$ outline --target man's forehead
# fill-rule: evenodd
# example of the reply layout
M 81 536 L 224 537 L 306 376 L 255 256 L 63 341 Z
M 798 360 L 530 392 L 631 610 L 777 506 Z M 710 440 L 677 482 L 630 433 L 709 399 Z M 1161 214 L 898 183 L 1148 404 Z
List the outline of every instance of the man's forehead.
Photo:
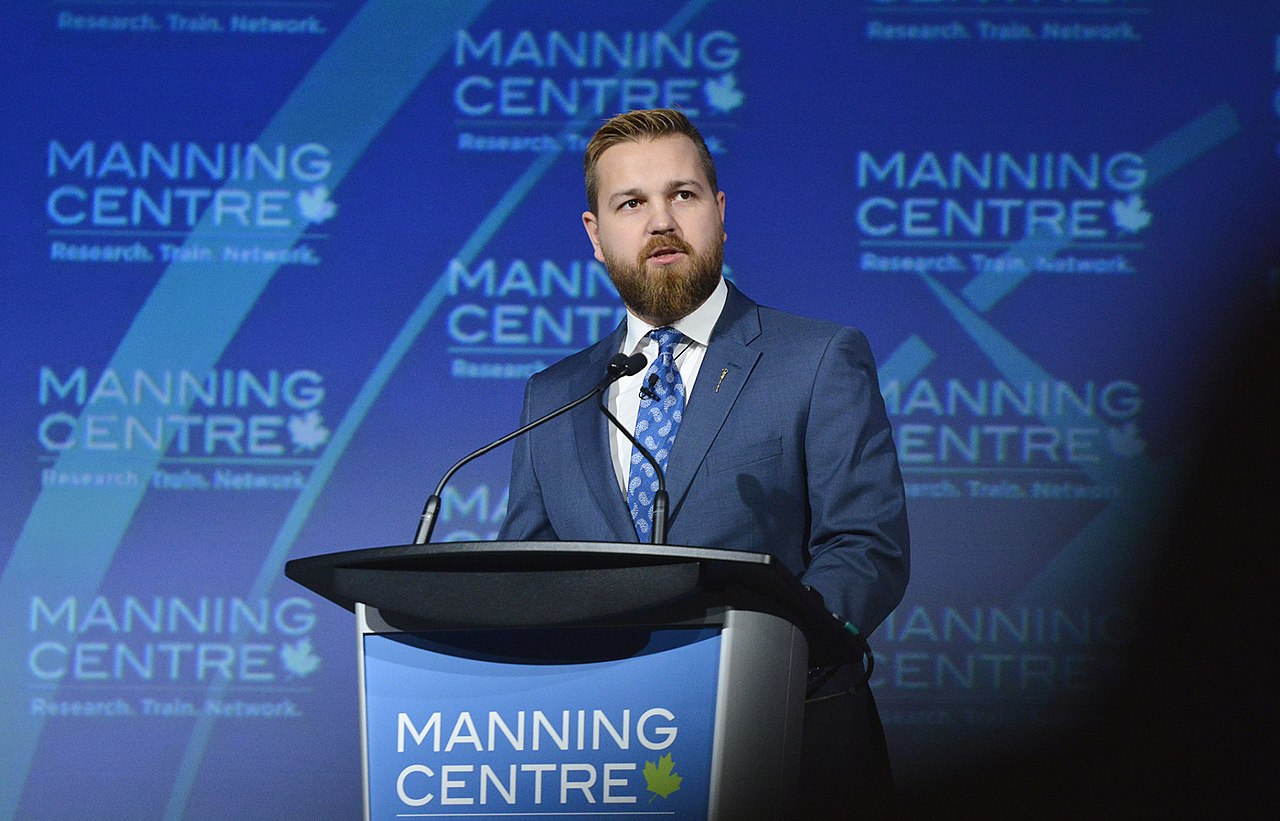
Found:
M 597 164 L 597 172 L 604 191 L 645 187 L 663 187 L 676 182 L 691 182 L 705 187 L 708 183 L 697 149 L 689 138 L 683 135 L 672 135 L 649 140 L 622 142 L 608 148 L 601 154 Z

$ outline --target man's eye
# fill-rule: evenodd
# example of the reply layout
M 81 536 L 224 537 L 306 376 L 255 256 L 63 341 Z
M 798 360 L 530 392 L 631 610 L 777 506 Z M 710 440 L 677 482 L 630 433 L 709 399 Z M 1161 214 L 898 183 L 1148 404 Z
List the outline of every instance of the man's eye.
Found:
M 626 201 L 621 204 L 620 208 L 624 210 L 634 209 L 640 205 L 639 201 L 635 199 L 631 199 Z
M 680 200 L 689 200 L 693 198 L 693 193 L 689 191 L 684 191 L 682 190 L 675 193 L 675 199 Z

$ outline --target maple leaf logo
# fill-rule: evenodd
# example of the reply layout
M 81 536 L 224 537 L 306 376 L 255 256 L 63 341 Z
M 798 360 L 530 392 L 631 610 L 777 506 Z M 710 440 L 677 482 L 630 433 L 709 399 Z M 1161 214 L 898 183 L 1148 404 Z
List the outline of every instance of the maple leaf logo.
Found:
M 302 190 L 297 194 L 296 199 L 299 210 L 304 219 L 312 223 L 322 223 L 333 217 L 338 206 L 329 199 L 330 191 L 325 185 L 317 185 L 309 190 Z
M 305 637 L 292 645 L 286 644 L 281 647 L 280 654 L 281 660 L 285 668 L 289 673 L 298 677 L 305 677 L 316 671 L 321 663 L 321 658 L 314 654 L 309 637 Z
M 682 777 L 674 772 L 674 766 L 671 755 L 669 754 L 660 757 L 657 764 L 646 760 L 643 773 L 646 783 L 646 789 L 655 794 L 650 797 L 650 801 L 659 796 L 665 799 L 680 788 Z
M 1129 421 L 1123 428 L 1109 427 L 1107 433 L 1108 443 L 1113 453 L 1123 458 L 1132 458 L 1145 450 L 1146 443 L 1140 436 L 1137 424 Z
M 295 452 L 302 450 L 314 450 L 325 443 L 330 436 L 330 432 L 324 424 L 322 415 L 318 411 L 312 410 L 301 416 L 291 414 L 287 426 L 295 448 Z
M 1145 209 L 1145 202 L 1139 194 L 1135 193 L 1123 200 L 1113 200 L 1111 204 L 1111 216 L 1116 227 L 1122 231 L 1134 234 L 1146 228 L 1152 220 L 1152 214 Z
M 745 97 L 744 92 L 737 88 L 735 76 L 731 73 L 726 73 L 715 79 L 709 79 L 704 82 L 703 89 L 708 105 L 721 112 L 727 113 L 742 105 Z

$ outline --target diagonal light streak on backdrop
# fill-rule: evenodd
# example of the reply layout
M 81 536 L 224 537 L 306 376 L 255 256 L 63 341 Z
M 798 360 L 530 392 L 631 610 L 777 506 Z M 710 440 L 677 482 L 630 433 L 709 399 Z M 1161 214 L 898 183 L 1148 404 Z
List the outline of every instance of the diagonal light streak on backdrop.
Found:
M 390 378 L 445 298 L 451 293 L 447 269 L 431 287 L 403 325 L 360 389 L 348 410 L 334 430 L 266 556 L 253 586 L 252 597 L 265 596 L 282 577 L 282 571 L 290 549 L 342 455 Z M 548 152 L 538 156 L 512 185 L 463 245 L 455 257 L 465 264 L 472 262 L 533 188 L 560 158 L 560 152 Z M 206 715 L 198 718 L 187 747 L 165 814 L 166 819 L 181 819 L 215 720 Z M 713 0 L 691 0 L 660 29 L 670 33 L 686 25 Z M 589 124 L 589 120 L 581 119 L 567 124 L 561 136 L 576 132 Z M 207 691 L 208 698 L 216 698 L 227 689 L 226 683 L 214 682 Z M 621 71 L 615 77 L 627 77 L 633 72 Z
M 403 22 L 410 5 L 403 0 L 376 0 L 362 9 L 311 69 L 258 138 L 263 143 L 289 142 L 299 133 L 332 149 L 333 165 L 326 183 L 335 188 L 417 83 L 388 84 L 383 76 L 388 67 L 399 63 L 405 76 L 423 77 L 448 49 L 448 33 L 478 12 L 483 3 L 452 4 L 434 11 L 431 30 L 408 32 Z M 96 595 L 163 451 L 148 455 L 112 453 L 106 466 L 99 455 L 75 450 L 64 452 L 55 464 L 56 470 L 129 472 L 140 479 L 132 487 L 101 489 L 89 500 L 72 488 L 44 487 L 32 508 L 0 580 L 0 648 L 21 647 L 25 621 L 19 609 L 32 590 L 84 600 Z M 243 264 L 231 275 L 215 263 L 184 263 L 168 266 L 122 339 L 107 368 L 116 370 L 186 368 L 199 371 L 212 369 L 277 269 L 277 264 Z M 10 720 L 0 758 L 0 818 L 15 815 L 45 722 L 23 709 L 26 654 L 6 652 L 0 658 L 0 714 Z M 188 245 L 213 242 L 222 234 L 208 211 L 188 238 Z M 384 34 L 389 28 L 378 19 L 397 19 L 397 36 L 378 40 L 376 49 L 369 48 L 368 35 Z M 309 226 L 297 226 L 286 240 L 292 245 Z M 351 82 L 362 72 L 381 82 Z M 334 116 L 337 111 L 359 116 Z
M 1029 357 L 961 299 L 928 274 L 919 274 L 935 296 L 1006 380 L 1013 384 L 1058 382 L 1053 375 Z M 1095 483 L 1121 483 L 1147 475 L 1153 465 L 1144 456 L 1139 455 L 1129 459 L 1117 460 L 1102 458 L 1097 462 L 1085 462 L 1075 465 Z M 1049 426 L 1062 426 L 1095 420 L 1073 406 L 1067 405 L 1062 416 L 1042 419 Z
M 1239 132 L 1241 127 L 1233 108 L 1225 102 L 1177 129 L 1142 152 L 1147 174 L 1143 190 Z M 1017 261 L 1023 264 L 1003 266 L 1004 271 L 977 274 L 961 291 L 966 301 L 979 311 L 988 312 L 1032 275 L 1018 272 L 1031 270 L 1036 259 L 1042 256 L 1051 257 L 1071 246 L 1067 238 L 1040 234 L 1027 237 L 1007 249 L 998 259 L 1007 262 Z M 892 353 L 881 374 L 882 383 L 890 378 L 909 381 L 919 375 L 932 359 L 920 358 L 922 340 L 914 335 Z
M 895 349 L 878 370 L 878 375 L 881 385 L 891 382 L 907 383 L 919 376 L 936 358 L 936 353 L 918 335 L 912 335 Z
M 1182 166 L 1238 133 L 1241 126 L 1232 107 L 1224 103 L 1188 123 L 1141 152 L 1147 175 L 1141 189 L 1145 190 Z M 1016 243 L 999 258 L 1003 261 L 1022 261 L 1023 265 L 1002 266 L 1001 272 L 980 273 L 963 288 L 962 295 L 974 307 L 983 312 L 988 311 L 1020 285 L 1030 274 L 1038 257 L 1054 255 L 1072 245 L 1068 238 L 1059 236 L 1035 235 Z
M 1079 466 L 1096 484 L 1109 483 L 1121 488 L 1122 497 L 1114 500 L 1056 554 L 1021 591 L 1022 600 L 1045 600 L 1065 596 L 1105 599 L 1109 595 L 1125 591 L 1125 585 L 1138 579 L 1151 560 L 1151 539 L 1141 539 L 1153 533 L 1157 515 L 1176 476 L 1177 459 L 1170 458 L 1158 467 L 1142 456 L 1122 462 L 1114 459 L 1092 466 Z M 1027 274 L 979 274 L 962 289 L 963 300 L 929 276 L 921 275 L 931 291 L 1005 378 L 1019 382 L 1052 379 L 1051 375 L 1024 354 L 977 313 L 991 308 L 1026 280 Z M 1240 124 L 1231 106 L 1224 103 L 1170 133 L 1142 153 L 1148 172 L 1143 190 L 1240 132 Z M 1030 237 L 1009 249 L 1004 256 L 1032 260 L 1039 254 L 1056 254 L 1071 244 L 1063 238 Z
M 329 95 L 351 94 L 348 104 L 327 113 L 335 122 L 363 123 L 369 137 L 353 154 L 353 160 L 362 154 L 375 135 L 401 107 L 406 99 L 446 54 L 455 30 L 463 28 L 491 2 L 486 0 L 453 7 L 443 12 L 433 6 L 429 15 L 398 0 L 374 0 L 365 6 L 318 62 L 307 80 Z M 216 719 L 206 713 L 197 718 L 180 763 L 164 814 L 165 819 L 182 818 Z M 355 429 L 348 422 L 352 415 L 350 410 L 314 468 L 283 526 L 295 536 Z M 257 575 L 250 598 L 265 597 L 280 574 L 284 562 L 278 537 Z M 428 317 L 444 294 L 438 286 L 423 301 Z M 228 689 L 224 682 L 214 681 L 205 694 L 215 699 Z M 363 77 L 351 71 L 351 63 L 367 67 Z M 380 98 L 380 104 L 371 110 L 364 96 Z M 361 55 L 378 54 L 376 63 L 362 62 Z M 365 397 L 363 389 L 355 401 L 358 406 Z M 402 343 L 403 329 L 392 346 Z
M 1111 594 L 1127 592 L 1126 585 L 1141 576 L 1134 573 L 1147 566 L 1148 557 L 1134 538 L 1151 529 L 1170 477 L 1169 463 L 1158 467 L 1143 454 L 1127 458 L 1103 455 L 1097 463 L 1073 464 L 1096 484 L 1120 487 L 1122 496 L 1109 504 L 1090 525 L 1058 551 L 1056 555 L 1023 590 L 1020 596 L 1041 598 L 1068 593 L 1075 599 L 1105 599 Z M 1053 375 L 1028 357 L 961 299 L 930 276 L 920 274 L 925 283 L 1006 380 L 1013 384 L 1055 382 Z M 1061 418 L 1042 419 L 1048 426 L 1059 427 L 1097 420 L 1070 406 Z

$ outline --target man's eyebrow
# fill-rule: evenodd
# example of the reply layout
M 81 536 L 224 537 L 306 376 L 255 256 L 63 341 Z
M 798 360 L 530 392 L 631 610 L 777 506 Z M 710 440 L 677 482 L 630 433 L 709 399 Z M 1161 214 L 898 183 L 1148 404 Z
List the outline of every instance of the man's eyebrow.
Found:
M 638 188 L 631 188 L 621 191 L 615 192 L 609 196 L 608 201 L 613 202 L 620 199 L 627 200 L 640 196 L 643 194 L 642 190 Z
M 689 178 L 685 179 L 679 179 L 670 181 L 667 186 L 666 190 L 671 191 L 680 189 L 693 188 L 702 189 L 704 186 L 702 182 L 695 178 Z
M 663 188 L 666 193 L 682 189 L 695 188 L 700 190 L 705 188 L 704 184 L 696 178 L 684 178 L 668 181 Z M 615 192 L 608 197 L 608 201 L 612 202 L 644 196 L 645 192 L 642 188 L 633 187 L 625 190 Z

